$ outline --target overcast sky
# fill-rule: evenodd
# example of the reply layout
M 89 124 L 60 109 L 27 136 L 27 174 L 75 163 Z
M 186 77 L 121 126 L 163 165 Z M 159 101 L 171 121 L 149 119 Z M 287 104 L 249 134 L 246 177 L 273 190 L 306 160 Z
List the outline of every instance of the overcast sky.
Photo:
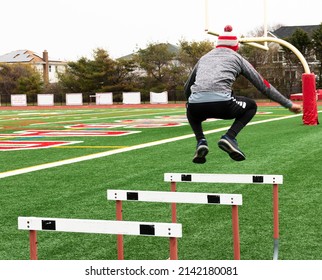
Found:
M 208 35 L 204 32 L 205 26 L 205 0 L 64 0 L 2 0 L 0 4 L 0 22 L 1 30 L 0 55 L 16 50 L 27 49 L 40 54 L 46 49 L 51 59 L 76 60 L 83 56 L 91 58 L 94 48 L 105 48 L 113 59 L 132 53 L 139 48 L 145 48 L 148 43 L 166 42 L 176 44 L 183 39 L 190 41 L 215 40 L 214 36 Z M 222 31 L 226 24 L 231 24 L 238 35 L 247 33 L 263 25 L 264 5 L 264 0 L 208 0 L 209 29 L 218 32 Z M 267 19 L 269 27 L 277 24 L 290 25 L 319 25 L 322 21 L 322 0 L 267 0 Z

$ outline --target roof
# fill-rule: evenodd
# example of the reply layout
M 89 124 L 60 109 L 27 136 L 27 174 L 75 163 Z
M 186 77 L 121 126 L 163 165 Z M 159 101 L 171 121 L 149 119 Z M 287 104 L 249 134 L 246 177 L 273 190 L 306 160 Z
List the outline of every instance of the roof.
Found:
M 307 33 L 310 37 L 312 35 L 313 31 L 314 31 L 320 27 L 320 25 L 308 25 L 304 26 L 283 26 L 272 32 L 270 32 L 279 38 L 284 39 L 291 36 L 297 29 L 300 29 Z
M 172 44 L 168 43 L 159 43 L 161 44 L 159 45 L 164 44 L 167 46 L 167 50 L 171 53 L 178 54 L 179 50 L 179 47 L 176 46 Z M 132 59 L 135 54 L 136 53 L 131 53 L 133 54 L 126 55 L 119 58 L 117 59 L 123 59 L 125 60 Z
M 43 57 L 30 50 L 17 50 L 0 56 L 0 63 L 37 63 L 41 64 L 45 63 Z M 61 62 L 63 61 L 49 59 L 50 62 Z
M 12 63 L 32 62 L 30 61 L 34 60 L 36 55 L 32 52 L 27 50 L 16 50 L 18 51 L 13 51 L 4 55 L 0 56 L 0 62 Z M 38 55 L 37 57 L 41 59 Z

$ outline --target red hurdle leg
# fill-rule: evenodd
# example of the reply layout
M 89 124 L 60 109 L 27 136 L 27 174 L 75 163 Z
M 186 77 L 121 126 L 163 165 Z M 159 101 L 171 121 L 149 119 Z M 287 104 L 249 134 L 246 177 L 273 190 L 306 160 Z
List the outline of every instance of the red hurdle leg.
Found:
M 273 186 L 273 223 L 274 231 L 273 235 L 274 241 L 274 254 L 273 259 L 276 260 L 278 259 L 278 250 L 279 232 L 279 205 L 278 190 L 278 186 L 279 185 L 275 184 Z
M 273 206 L 274 224 L 274 239 L 278 239 L 279 237 L 279 214 L 278 191 L 278 186 L 279 185 L 275 184 L 273 186 Z
M 173 260 L 177 260 L 178 258 L 178 249 L 177 238 L 174 237 L 170 237 L 170 259 Z M 177 221 L 176 203 L 172 203 L 171 205 L 172 219 L 172 223 L 176 223 Z M 172 192 L 176 192 L 176 182 L 171 182 L 171 190 Z
M 172 213 L 172 223 L 176 223 L 177 221 L 176 207 L 176 203 L 172 203 L 171 205 Z M 176 192 L 176 182 L 171 182 L 171 190 L 172 192 Z
M 124 260 L 124 254 L 123 239 L 123 235 L 119 234 L 118 236 L 117 234 L 117 244 L 118 260 Z M 118 221 L 122 221 L 122 201 L 118 200 L 116 202 L 116 218 Z
M 175 237 L 170 237 L 170 260 L 178 260 L 178 256 L 177 243 L 177 238 Z
M 232 208 L 232 218 L 233 234 L 234 252 L 234 259 L 236 260 L 240 260 L 240 245 L 239 226 L 238 209 L 238 205 L 233 205 Z
M 38 260 L 37 249 L 37 231 L 35 230 L 30 230 L 29 232 L 30 248 L 30 259 L 33 260 Z

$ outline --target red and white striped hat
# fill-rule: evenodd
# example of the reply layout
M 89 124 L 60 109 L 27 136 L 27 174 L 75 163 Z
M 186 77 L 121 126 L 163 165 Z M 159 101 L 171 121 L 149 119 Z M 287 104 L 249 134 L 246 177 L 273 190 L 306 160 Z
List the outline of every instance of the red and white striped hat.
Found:
M 226 25 L 224 29 L 224 33 L 220 35 L 219 36 L 218 38 L 216 47 L 227 47 L 237 51 L 239 47 L 238 41 L 238 37 L 232 33 L 233 28 L 229 25 Z

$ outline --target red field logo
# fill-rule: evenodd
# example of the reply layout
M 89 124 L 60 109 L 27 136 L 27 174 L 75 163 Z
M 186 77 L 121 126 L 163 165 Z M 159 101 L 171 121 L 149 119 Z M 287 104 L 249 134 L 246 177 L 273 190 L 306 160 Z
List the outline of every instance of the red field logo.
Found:
M 122 127 L 125 125 L 113 124 L 74 124 L 76 125 L 65 126 L 65 128 L 78 129 L 100 129 L 113 128 Z
M 0 141 L 0 151 L 12 151 L 21 150 L 34 149 L 49 148 L 58 146 L 69 145 L 77 143 L 81 143 L 83 141 L 11 141 L 7 140 L 9 141 Z
M 12 134 L 0 134 L 0 137 L 77 137 L 82 136 L 80 137 L 93 136 L 120 136 L 127 135 L 135 133 L 139 133 L 140 131 L 109 131 L 87 130 L 28 130 L 26 131 L 21 131 L 15 132 Z

